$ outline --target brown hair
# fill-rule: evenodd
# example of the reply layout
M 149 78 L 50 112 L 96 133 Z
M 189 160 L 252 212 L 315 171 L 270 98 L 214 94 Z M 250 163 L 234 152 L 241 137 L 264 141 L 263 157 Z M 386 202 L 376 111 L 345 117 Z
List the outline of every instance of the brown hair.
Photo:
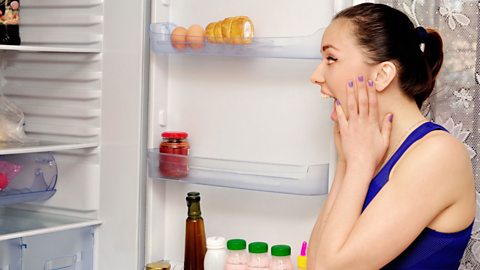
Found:
M 393 61 L 397 67 L 400 86 L 406 95 L 412 98 L 416 101 L 418 108 L 426 100 L 433 90 L 436 78 L 443 62 L 443 44 L 442 39 L 438 32 L 432 29 L 416 28 L 407 16 L 398 10 L 383 4 L 364 3 L 346 9 L 337 14 L 333 19 L 346 19 L 353 25 L 353 32 L 359 44 L 365 51 L 368 58 L 375 63 L 380 63 L 386 61 Z M 424 49 L 422 53 L 421 46 L 422 42 L 424 45 Z

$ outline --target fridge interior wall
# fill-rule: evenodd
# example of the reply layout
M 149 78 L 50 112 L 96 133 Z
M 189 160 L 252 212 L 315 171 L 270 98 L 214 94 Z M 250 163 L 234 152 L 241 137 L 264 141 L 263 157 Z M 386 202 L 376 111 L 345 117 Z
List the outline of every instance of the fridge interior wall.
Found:
M 81 149 L 54 152 L 58 167 L 57 193 L 47 201 L 11 206 L 41 212 L 48 212 L 103 221 L 102 225 L 98 228 L 95 243 L 95 269 L 143 269 L 143 229 L 142 172 L 145 165 L 142 153 L 145 141 L 142 121 L 146 111 L 144 89 L 145 42 L 146 14 L 149 4 L 147 0 L 133 4 L 128 0 L 21 0 L 21 46 L 12 48 L 0 46 L 1 91 L 24 111 L 26 122 L 25 129 L 28 136 L 35 139 L 92 145 Z M 126 14 L 131 15 L 133 19 L 125 23 Z
M 247 58 L 223 56 L 165 55 L 152 53 L 150 79 L 149 148 L 158 147 L 163 130 L 181 130 L 189 133 L 190 155 L 196 156 L 259 162 L 294 164 L 329 164 L 332 154 L 330 113 L 332 101 L 320 98 L 319 88 L 309 82 L 310 75 L 321 60 Z M 325 196 L 303 196 L 174 183 L 149 179 L 148 186 L 147 215 L 146 260 L 152 261 L 164 258 L 183 261 L 185 219 L 187 214 L 185 198 L 188 191 L 201 191 L 202 212 L 205 222 L 207 236 L 223 236 L 227 238 L 244 238 L 248 241 L 267 241 L 270 245 L 284 243 L 292 246 L 293 255 L 298 254 L 301 242 L 307 240 Z M 282 0 L 249 1 L 177 0 L 171 1 L 153 1 L 152 6 L 152 22 L 171 22 L 188 28 L 192 23 L 204 26 L 231 16 L 247 15 L 253 20 L 256 37 L 309 35 L 330 23 L 333 7 L 333 2 L 309 0 L 301 3 Z

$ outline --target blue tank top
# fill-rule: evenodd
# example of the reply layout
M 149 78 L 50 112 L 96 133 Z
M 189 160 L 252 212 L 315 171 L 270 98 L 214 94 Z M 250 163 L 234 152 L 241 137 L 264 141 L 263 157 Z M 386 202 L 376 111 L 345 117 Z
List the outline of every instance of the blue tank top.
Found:
M 453 233 L 444 233 L 436 231 L 427 227 L 420 234 L 402 253 L 382 269 L 416 269 L 420 270 L 437 269 L 458 269 L 461 259 L 469 241 L 473 225 L 473 221 L 470 226 L 463 230 Z M 387 162 L 384 166 L 371 181 L 362 211 L 367 207 L 388 180 L 390 172 L 393 167 L 403 154 L 410 146 L 430 132 L 436 130 L 447 130 L 439 125 L 432 122 L 426 122 L 418 127 L 411 133 Z

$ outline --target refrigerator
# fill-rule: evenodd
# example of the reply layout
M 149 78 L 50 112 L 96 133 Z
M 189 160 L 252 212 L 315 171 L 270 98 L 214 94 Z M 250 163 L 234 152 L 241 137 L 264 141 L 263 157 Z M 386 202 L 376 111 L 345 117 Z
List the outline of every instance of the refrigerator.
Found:
M 320 43 L 323 30 L 329 23 L 335 11 L 358 2 L 305 0 L 300 3 L 283 0 L 244 1 L 192 0 L 20 0 L 20 46 L 0 45 L 0 92 L 22 110 L 25 116 L 24 130 L 30 140 L 23 143 L 0 143 L 0 159 L 20 164 L 25 172 L 42 172 L 40 189 L 36 177 L 26 180 L 11 180 L 30 185 L 0 197 L 0 270 L 69 269 L 144 269 L 146 263 L 167 259 L 179 270 L 183 259 L 187 210 L 185 198 L 188 191 L 199 191 L 206 235 L 266 242 L 270 245 L 287 244 L 292 247 L 292 259 L 299 254 L 302 241 L 307 240 L 327 194 L 335 159 L 330 117 L 333 102 L 321 98 L 318 87 L 310 83 L 309 77 L 321 60 Z M 238 45 L 205 43 L 203 49 L 178 51 L 171 45 L 169 32 L 174 26 L 206 25 L 234 16 L 248 16 L 254 24 L 255 36 L 251 44 Z M 182 179 L 168 179 L 157 172 L 160 156 L 158 149 L 163 131 L 184 131 L 189 134 L 190 152 L 188 157 L 189 175 Z

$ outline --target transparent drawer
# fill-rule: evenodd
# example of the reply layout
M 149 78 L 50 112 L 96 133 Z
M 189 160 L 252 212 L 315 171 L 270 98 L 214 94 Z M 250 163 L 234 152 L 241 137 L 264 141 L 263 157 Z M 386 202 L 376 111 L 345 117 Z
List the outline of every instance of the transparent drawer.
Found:
M 82 228 L 67 230 L 25 237 L 6 240 L 0 242 L 0 270 L 89 270 L 93 269 L 93 255 L 94 233 L 94 226 Z
M 233 56 L 252 57 L 281 58 L 316 59 L 321 59 L 320 49 L 321 39 L 323 35 L 324 29 L 322 28 L 311 34 L 306 36 L 286 37 L 254 37 L 250 44 L 237 44 L 211 43 L 205 39 L 204 46 L 200 49 L 191 49 L 189 41 L 183 44 L 186 49 L 178 50 L 172 46 L 171 37 L 171 32 L 176 25 L 172 23 L 154 23 L 150 25 L 150 37 L 152 50 L 157 53 L 175 53 L 188 54 Z
M 43 153 L 18 154 L 10 155 L 0 155 L 0 205 L 12 204 L 40 200 L 45 200 L 54 195 L 58 172 L 56 163 L 53 155 L 49 152 Z
M 18 270 L 22 269 L 22 263 L 21 252 L 22 244 L 21 239 L 9 239 L 11 240 L 1 241 L 0 244 L 0 270 Z
M 93 226 L 79 229 L 63 231 L 47 234 L 31 236 L 23 238 L 23 251 L 22 258 L 24 269 L 33 270 L 89 270 L 93 269 L 93 256 L 94 230 Z
M 177 181 L 185 183 L 208 185 L 226 187 L 283 193 L 305 195 L 322 195 L 328 193 L 328 164 L 318 164 L 306 165 L 265 163 L 201 157 L 167 154 L 159 153 L 159 148 L 148 150 L 148 161 L 149 177 L 155 179 Z

